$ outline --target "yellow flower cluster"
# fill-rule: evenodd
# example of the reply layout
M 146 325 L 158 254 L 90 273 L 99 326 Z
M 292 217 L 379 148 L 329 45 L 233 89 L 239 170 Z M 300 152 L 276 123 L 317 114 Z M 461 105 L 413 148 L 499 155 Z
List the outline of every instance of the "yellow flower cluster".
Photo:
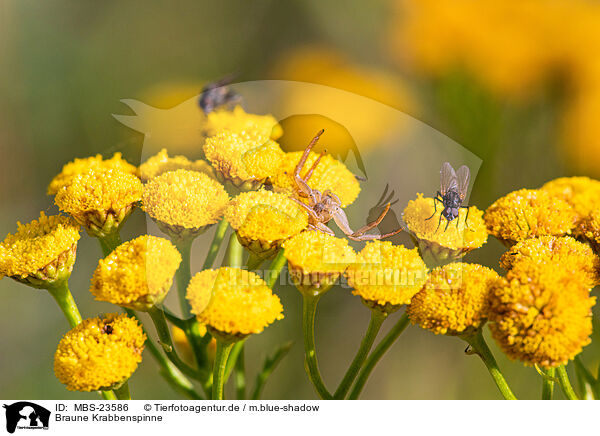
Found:
M 456 335 L 461 335 L 478 328 L 486 321 L 488 314 L 488 298 L 491 287 L 500 278 L 495 271 L 477 264 L 453 263 L 434 269 L 430 274 L 424 286 L 412 299 L 407 309 L 407 313 L 412 323 L 416 324 L 437 334 Z
M 162 302 L 171 286 L 174 275 L 177 270 L 182 259 L 180 254 L 169 240 L 153 236 L 145 235 L 122 244 L 105 258 L 100 260 L 93 276 L 90 291 L 99 301 L 106 301 L 121 306 L 143 311 L 149 310 L 153 306 Z
M 331 190 L 339 197 L 343 207 L 347 207 L 355 201 L 360 191 L 360 186 L 354 174 L 349 171 L 344 164 L 327 153 L 322 158 L 308 182 L 310 187 L 319 191 Z M 270 178 L 273 185 L 276 189 L 291 194 L 297 192 L 297 186 L 294 177 L 294 171 L 303 153 L 304 152 L 291 152 L 285 154 L 278 172 Z M 304 177 L 319 155 L 311 151 L 304 166 L 304 170 L 300 175 Z
M 422 194 L 417 194 L 417 198 L 409 202 L 403 213 L 403 218 L 413 238 L 419 245 L 424 255 L 431 254 L 436 259 L 456 259 L 461 257 L 466 253 L 482 246 L 487 240 L 487 230 L 482 216 L 483 212 L 473 205 L 468 210 L 468 221 L 466 221 L 467 215 L 467 209 L 459 209 L 459 216 L 453 221 L 448 223 L 444 217 L 440 218 L 443 208 L 441 204 L 434 205 L 434 198 L 424 198 Z
M 284 255 L 288 261 L 289 272 L 300 292 L 315 293 L 319 294 L 329 290 L 349 265 L 355 261 L 356 254 L 345 239 L 341 239 L 324 233 L 313 231 L 305 231 L 287 240 L 284 244 Z
M 561 177 L 553 180 L 543 185 L 541 189 L 548 192 L 556 198 L 560 198 L 570 204 L 577 214 L 577 223 L 574 232 L 579 233 L 580 231 L 579 226 L 590 216 L 593 211 L 600 209 L 600 181 L 584 177 Z
M 401 304 L 409 304 L 413 296 L 421 289 L 427 278 L 427 267 L 419 255 L 417 248 L 408 249 L 401 245 L 394 245 L 388 241 L 376 241 L 368 242 L 358 255 L 355 263 L 351 264 L 346 272 L 349 285 L 354 288 L 353 294 L 359 296 L 366 302 L 391 310 L 396 310 Z
M 137 175 L 138 171 L 136 166 L 130 164 L 121 157 L 121 153 L 115 153 L 112 158 L 104 160 L 100 154 L 95 156 L 81 159 L 77 159 L 64 165 L 61 172 L 55 176 L 48 187 L 47 191 L 49 195 L 54 195 L 64 186 L 68 185 L 75 176 L 88 172 L 90 170 L 105 170 L 112 169 L 125 172 L 130 174 Z
M 222 216 L 230 198 L 221 184 L 203 173 L 186 169 L 172 170 L 153 178 L 144 186 L 143 197 L 143 208 L 153 220 L 157 222 L 161 228 L 171 235 L 178 235 L 187 230 L 197 233 L 201 232 L 208 226 L 217 222 Z
M 203 160 L 199 159 L 195 161 L 190 161 L 186 156 L 177 155 L 173 157 L 169 157 L 167 150 L 163 148 L 159 153 L 147 159 L 144 163 L 140 165 L 140 174 L 142 182 L 146 182 L 166 172 L 182 169 L 187 170 L 200 172 L 212 177 L 214 176 L 213 170 L 209 163 Z
M 112 232 L 121 225 L 131 212 L 133 205 L 141 200 L 142 194 L 142 183 L 136 176 L 119 170 L 110 169 L 106 170 L 91 170 L 73 177 L 70 184 L 61 188 L 55 196 L 55 203 L 63 211 L 69 214 L 90 233 L 96 236 Z
M 255 254 L 262 256 L 273 254 L 279 247 L 282 241 L 301 232 L 308 224 L 308 215 L 301 207 L 286 195 L 269 191 L 260 190 L 240 194 L 231 201 L 225 212 L 225 218 L 236 232 L 241 243 Z
M 559 236 L 571 234 L 577 218 L 577 214 L 570 204 L 544 190 L 521 189 L 510 193 L 494 202 L 486 211 L 484 217 L 489 233 L 493 235 L 508 246 L 528 238 L 549 235 Z
M 592 330 L 591 309 L 595 302 L 595 297 L 590 297 L 588 283 L 562 268 L 561 264 L 552 262 L 542 263 L 520 260 L 508 273 L 506 277 L 496 281 L 490 292 L 490 308 L 489 317 L 492 335 L 506 354 L 511 358 L 520 360 L 529 365 L 537 364 L 546 367 L 555 367 L 566 363 L 581 351 L 583 347 L 589 343 Z
M 39 218 L 23 225 L 19 221 L 17 233 L 8 235 L 0 245 L 0 278 L 7 276 L 17 279 L 33 279 L 30 284 L 35 285 L 37 278 L 40 286 L 49 284 L 53 281 L 62 278 L 64 274 L 70 274 L 75 260 L 75 251 L 77 243 L 80 237 L 78 225 L 69 218 L 64 216 L 47 216 L 42 211 Z
M 141 327 L 136 320 L 129 318 L 123 314 L 109 314 L 102 317 L 87 319 L 63 336 L 59 344 L 54 357 L 54 372 L 59 381 L 65 385 L 68 390 L 79 391 L 108 390 L 118 387 L 130 377 L 142 359 L 142 352 L 146 338 Z
M 583 238 L 587 240 L 593 248 L 596 254 L 600 255 L 600 210 L 592 212 L 581 224 L 580 227 L 580 232 Z
M 450 1 L 425 0 L 416 2 L 402 1 L 398 12 L 399 21 L 393 27 L 395 56 L 405 64 L 408 57 L 417 69 L 438 76 L 463 69 L 497 95 L 520 98 L 529 97 L 543 87 L 554 83 L 556 77 L 561 77 L 566 84 L 566 113 L 563 117 L 562 130 L 564 151 L 579 168 L 587 172 L 598 171 L 600 167 L 600 137 L 598 133 L 597 114 L 600 110 L 600 78 L 598 63 L 592 48 L 600 45 L 600 6 L 597 2 L 585 0 L 529 0 L 525 2 L 514 0 Z
M 203 148 L 206 156 L 216 171 L 216 175 L 219 180 L 231 182 L 234 186 L 243 190 L 253 189 L 265 181 L 267 177 L 274 175 L 280 167 L 284 154 L 277 143 L 255 132 L 242 132 L 236 133 L 227 131 L 223 131 L 211 137 L 207 138 Z
M 276 140 L 283 135 L 283 130 L 276 120 L 272 115 L 261 115 L 246 113 L 242 107 L 236 106 L 232 111 L 225 109 L 218 109 L 207 114 L 207 123 L 204 127 L 206 136 L 213 136 L 225 131 L 236 133 L 251 132 L 255 133 L 264 138 L 269 138 Z
M 508 270 L 520 262 L 530 262 L 542 264 L 552 262 L 559 264 L 562 269 L 578 279 L 580 277 L 592 287 L 600 283 L 600 260 L 588 245 L 577 241 L 569 236 L 562 237 L 548 236 L 543 236 L 538 238 L 533 238 L 522 241 L 514 245 L 501 257 L 500 266 Z
M 225 267 L 215 270 L 205 270 L 198 273 L 191 280 L 187 290 L 187 297 L 192 307 L 192 313 L 196 315 L 199 322 L 206 325 L 212 333 L 223 339 L 240 339 L 248 335 L 262 332 L 265 327 L 277 320 L 283 319 L 283 308 L 279 299 L 259 276 L 252 272 L 236 268 Z

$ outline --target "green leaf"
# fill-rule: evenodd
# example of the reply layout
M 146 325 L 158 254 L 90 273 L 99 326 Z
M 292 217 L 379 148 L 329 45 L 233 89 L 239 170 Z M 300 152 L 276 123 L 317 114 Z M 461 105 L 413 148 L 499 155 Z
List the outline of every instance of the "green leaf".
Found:
M 591 373 L 584 365 L 579 357 L 580 356 L 576 356 L 574 361 L 575 365 L 575 370 L 578 381 L 580 393 L 580 397 L 583 399 L 600 399 L 600 385 Z

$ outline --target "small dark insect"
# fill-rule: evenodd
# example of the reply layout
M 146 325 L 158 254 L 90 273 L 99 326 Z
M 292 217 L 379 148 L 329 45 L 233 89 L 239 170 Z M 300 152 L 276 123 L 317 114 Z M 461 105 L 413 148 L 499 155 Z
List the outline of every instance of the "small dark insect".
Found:
M 241 102 L 241 96 L 235 92 L 229 89 L 227 85 L 231 84 L 235 76 L 233 75 L 229 75 L 217 81 L 209 83 L 203 87 L 198 102 L 201 109 L 207 114 L 222 106 L 231 105 Z
M 106 334 L 111 335 L 113 332 L 113 328 L 111 324 L 105 324 L 103 328 L 102 327 L 102 332 Z
M 298 193 L 301 197 L 308 198 L 308 205 L 294 197 L 291 199 L 295 201 L 307 211 L 309 216 L 309 229 L 333 235 L 336 235 L 326 224 L 332 219 L 348 238 L 358 241 L 363 241 L 388 238 L 404 230 L 400 228 L 385 234 L 366 234 L 367 231 L 379 225 L 389 211 L 392 204 L 388 202 L 377 219 L 355 231 L 351 229 L 346 215 L 341 206 L 342 204 L 338 196 L 330 190 L 326 190 L 322 193 L 316 189 L 312 189 L 308 184 L 309 180 L 322 157 L 324 152 L 318 157 L 305 175 L 301 176 L 300 174 L 311 150 L 325 131 L 321 129 L 308 145 L 297 165 L 294 172 L 294 177 L 298 191 Z
M 428 220 L 434 217 L 437 211 L 437 202 L 440 202 L 444 208 L 440 215 L 438 226 L 436 232 L 441 223 L 442 216 L 447 220 L 446 231 L 450 222 L 459 216 L 459 209 L 463 208 L 467 209 L 467 215 L 465 218 L 465 225 L 468 217 L 468 206 L 463 206 L 462 203 L 466 196 L 470 179 L 470 171 L 468 167 L 464 165 L 459 168 L 457 173 L 448 162 L 444 162 L 441 168 L 441 189 L 436 194 L 434 198 L 434 214 L 426 219 Z

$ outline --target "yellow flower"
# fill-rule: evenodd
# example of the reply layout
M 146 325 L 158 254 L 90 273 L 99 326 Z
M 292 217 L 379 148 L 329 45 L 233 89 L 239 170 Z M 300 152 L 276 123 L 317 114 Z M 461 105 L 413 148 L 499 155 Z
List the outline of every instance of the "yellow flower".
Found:
M 64 186 L 68 185 L 75 176 L 86 172 L 92 169 L 101 170 L 111 169 L 118 170 L 134 175 L 138 175 L 138 168 L 121 158 L 121 153 L 116 152 L 111 159 L 103 159 L 100 154 L 95 156 L 82 159 L 78 158 L 64 165 L 61 172 L 51 181 L 47 191 L 48 195 L 54 195 Z
M 576 214 L 572 207 L 565 201 L 553 196 L 545 190 L 538 190 L 522 189 L 510 193 L 494 202 L 486 211 L 484 217 L 489 233 L 497 238 L 508 246 L 528 238 L 549 235 L 559 236 L 570 234 L 575 224 Z
M 488 298 L 491 286 L 500 278 L 495 271 L 477 264 L 454 263 L 433 269 L 423 287 L 413 298 L 407 309 L 407 313 L 412 323 L 429 330 L 436 334 L 461 335 L 478 328 L 486 321 L 488 314 Z
M 181 255 L 169 240 L 147 235 L 143 235 L 133 240 L 123 243 L 105 258 L 100 260 L 93 276 L 90 290 L 97 300 L 111 303 L 136 310 L 145 311 L 162 302 L 171 286 L 174 275 L 178 268 L 181 261 Z
M 54 372 L 59 381 L 65 385 L 68 390 L 75 391 L 82 391 L 107 390 L 120 387 L 133 374 L 142 358 L 142 353 L 146 337 L 137 321 L 124 315 L 115 313 L 95 318 L 87 319 L 64 335 L 59 344 L 54 357 Z
M 206 139 L 204 146 L 204 153 L 215 169 L 217 178 L 228 186 L 244 191 L 255 189 L 278 170 L 284 155 L 278 144 L 271 140 L 254 132 L 246 132 L 236 133 L 224 131 Z
M 0 278 L 7 276 L 31 286 L 44 288 L 48 287 L 69 277 L 74 264 L 77 244 L 80 237 L 78 225 L 69 218 L 64 216 L 46 216 L 42 211 L 38 220 L 34 220 L 24 225 L 19 222 L 17 233 L 8 235 L 0 245 Z
M 207 136 L 213 136 L 223 131 L 227 131 L 235 133 L 254 132 L 264 138 L 269 138 L 276 140 L 281 136 L 283 132 L 281 127 L 272 115 L 261 115 L 246 113 L 241 106 L 236 106 L 233 111 L 222 109 L 218 109 L 207 114 L 207 121 L 204 128 Z
M 152 179 L 144 186 L 143 199 L 143 208 L 165 233 L 175 239 L 197 236 L 221 218 L 229 201 L 229 197 L 222 185 L 202 172 L 181 169 L 164 173 Z
M 600 209 L 600 181 L 595 180 L 587 177 L 563 177 L 551 181 L 543 185 L 541 189 L 546 191 L 555 197 L 564 200 L 572 206 L 577 215 L 577 226 L 588 217 L 595 210 Z M 576 226 L 575 233 L 579 230 Z
M 110 169 L 108 170 L 91 170 L 73 177 L 70 184 L 61 188 L 55 196 L 55 203 L 63 211 L 68 213 L 93 236 L 103 237 L 118 230 L 132 211 L 134 204 L 141 200 L 142 192 L 142 183 L 136 176 L 119 170 Z
M 581 222 L 579 229 L 579 234 L 591 245 L 593 249 L 596 254 L 600 255 L 600 210 L 598 211 L 593 211 L 586 219 Z
M 361 297 L 366 304 L 376 306 L 388 312 L 396 311 L 402 304 L 409 304 L 412 298 L 421 288 L 427 278 L 427 268 L 420 256 L 417 249 L 408 249 L 401 245 L 394 245 L 389 241 L 382 241 L 376 240 L 367 243 L 357 256 L 356 263 L 350 265 L 346 273 L 349 285 L 354 288 L 352 293 Z
M 253 253 L 262 258 L 270 257 L 278 250 L 284 240 L 301 232 L 308 224 L 308 215 L 300 206 L 284 194 L 261 190 L 240 194 L 231 201 L 225 213 L 225 217 L 237 234 L 240 243 Z
M 326 190 L 330 190 L 338 196 L 342 203 L 342 207 L 346 207 L 353 203 L 357 197 L 360 191 L 360 186 L 354 174 L 349 171 L 343 163 L 335 159 L 331 155 L 325 154 L 314 171 L 308 183 L 311 188 L 323 192 Z M 276 189 L 291 195 L 297 193 L 297 187 L 294 177 L 294 170 L 304 152 L 292 152 L 286 153 L 278 172 L 270 178 L 273 185 Z M 303 178 L 319 155 L 311 151 L 308 157 L 301 175 Z
M 192 313 L 196 315 L 199 322 L 206 325 L 211 333 L 222 339 L 240 339 L 248 335 L 262 332 L 265 327 L 277 320 L 283 319 L 283 308 L 279 299 L 259 276 L 252 272 L 236 268 L 225 267 L 215 270 L 205 270 L 198 273 L 192 278 L 187 290 L 187 297 L 192 307 Z
M 169 157 L 166 149 L 163 148 L 159 153 L 147 159 L 144 163 L 140 165 L 140 173 L 142 182 L 146 182 L 166 172 L 182 169 L 204 173 L 209 176 L 214 177 L 214 172 L 209 163 L 201 159 L 194 161 L 190 161 L 187 157 L 179 155 L 173 157 Z
M 600 260 L 589 246 L 568 236 L 563 237 L 543 236 L 538 238 L 533 238 L 522 241 L 514 245 L 501 257 L 500 266 L 508 271 L 516 264 L 520 262 L 534 262 L 542 264 L 549 262 L 557 262 L 563 270 L 569 272 L 573 278 L 581 277 L 588 282 L 590 287 L 600 284 Z
M 303 293 L 314 295 L 323 293 L 330 289 L 351 263 L 355 261 L 356 254 L 348 244 L 348 240 L 338 238 L 324 233 L 313 231 L 305 231 L 287 240 L 284 244 L 284 255 L 288 261 L 290 275 L 298 289 Z
M 590 343 L 590 335 L 592 331 L 591 309 L 595 303 L 595 297 L 590 297 L 588 286 L 580 280 L 574 280 L 569 271 L 565 271 L 558 263 L 538 263 L 524 260 L 513 266 L 504 279 L 496 281 L 490 292 L 490 309 L 489 316 L 491 333 L 501 348 L 510 358 L 521 360 L 527 365 L 537 364 L 546 367 L 555 367 L 566 363 L 581 351 L 584 346 Z
M 467 215 L 467 209 L 459 209 L 459 215 L 453 222 L 448 222 L 444 217 L 440 218 L 444 206 L 439 203 L 435 206 L 433 198 L 424 198 L 422 194 L 418 194 L 416 199 L 410 201 L 404 211 L 403 218 L 416 245 L 418 245 L 424 257 L 432 257 L 435 263 L 446 259 L 455 260 L 467 253 L 482 246 L 487 240 L 487 231 L 482 217 L 483 212 L 474 206 L 470 206 L 468 210 L 468 221 L 465 226 Z M 437 207 L 437 212 L 433 215 Z

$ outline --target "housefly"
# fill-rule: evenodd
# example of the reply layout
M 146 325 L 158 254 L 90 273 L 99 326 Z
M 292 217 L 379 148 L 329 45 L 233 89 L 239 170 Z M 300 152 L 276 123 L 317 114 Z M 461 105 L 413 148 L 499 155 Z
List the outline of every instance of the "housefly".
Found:
M 433 218 L 437 211 L 437 202 L 441 203 L 443 207 L 438 224 L 438 230 L 441 223 L 442 215 L 447 221 L 446 230 L 450 222 L 458 217 L 460 208 L 467 208 L 467 215 L 465 218 L 465 224 L 468 217 L 468 206 L 461 205 L 466 197 L 470 179 L 470 171 L 468 167 L 464 165 L 459 168 L 456 172 L 449 162 L 444 162 L 441 168 L 441 187 L 434 198 L 434 214 L 426 220 Z
M 228 85 L 232 82 L 235 77 L 234 75 L 229 75 L 221 79 L 210 83 L 209 83 L 203 87 L 198 102 L 200 108 L 207 114 L 220 107 L 237 103 L 241 101 L 241 96 L 235 92 L 229 89 Z

